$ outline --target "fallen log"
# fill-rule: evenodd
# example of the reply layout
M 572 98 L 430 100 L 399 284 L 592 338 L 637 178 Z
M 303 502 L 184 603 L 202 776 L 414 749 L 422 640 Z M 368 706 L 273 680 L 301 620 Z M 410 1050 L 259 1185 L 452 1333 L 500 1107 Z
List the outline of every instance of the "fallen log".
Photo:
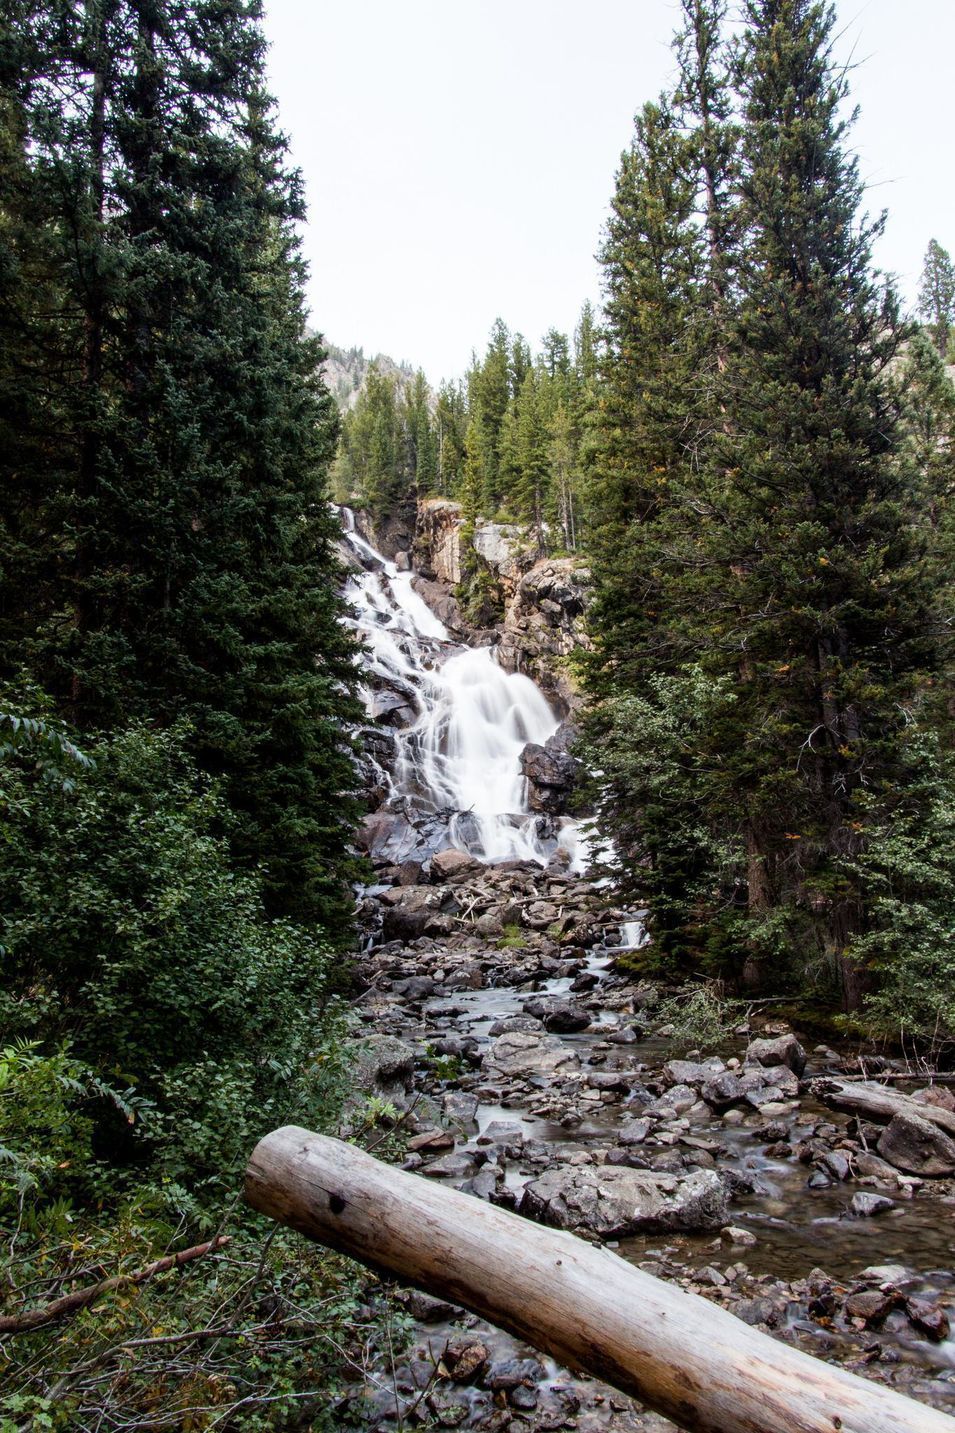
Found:
M 903 1113 L 915 1116 L 934 1124 L 955 1138 L 955 1113 L 940 1107 L 922 1103 L 906 1095 L 875 1082 L 857 1083 L 820 1076 L 809 1084 L 811 1094 L 832 1108 L 859 1115 L 881 1123 L 888 1123 L 896 1114 Z
M 610 1252 L 382 1163 L 354 1147 L 294 1126 L 274 1131 L 257 1145 L 246 1172 L 246 1197 L 251 1206 L 314 1239 L 444 1299 L 461 1304 L 575 1369 L 582 1369 L 635 1396 L 691 1433 L 955 1433 L 955 1419 L 888 1389 L 831 1366 L 758 1332 L 716 1305 L 644 1273 Z

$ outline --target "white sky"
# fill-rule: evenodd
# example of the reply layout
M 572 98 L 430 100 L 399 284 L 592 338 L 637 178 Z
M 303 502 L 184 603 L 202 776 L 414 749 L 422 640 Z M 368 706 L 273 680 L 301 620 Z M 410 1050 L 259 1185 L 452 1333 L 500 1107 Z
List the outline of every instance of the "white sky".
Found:
M 670 41 L 679 11 L 671 0 L 266 0 L 271 82 L 295 163 L 303 169 L 310 209 L 304 249 L 311 268 L 309 296 L 314 324 L 330 341 L 422 365 L 431 380 L 463 373 L 473 348 L 483 350 L 491 323 L 498 314 L 536 346 L 548 326 L 571 331 L 584 298 L 599 299 L 597 252 L 620 152 L 630 143 L 633 115 L 672 75 Z M 952 161 L 955 0 L 837 0 L 840 56 L 854 54 L 853 97 L 863 110 L 854 134 L 873 211 L 889 208 L 889 226 L 876 257 L 913 299 L 924 250 L 931 236 L 955 252 L 955 187 Z

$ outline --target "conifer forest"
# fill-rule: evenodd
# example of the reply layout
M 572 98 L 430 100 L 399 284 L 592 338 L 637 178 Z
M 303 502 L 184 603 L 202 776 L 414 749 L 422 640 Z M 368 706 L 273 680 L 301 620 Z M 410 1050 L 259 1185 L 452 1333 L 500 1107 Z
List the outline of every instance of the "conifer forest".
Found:
M 334 342 L 306 301 L 304 186 L 268 86 L 263 0 L 0 0 L 0 1433 L 474 1428 L 483 1432 L 943 1433 L 955 1426 L 955 676 L 952 663 L 955 434 L 955 234 L 926 234 L 919 292 L 906 298 L 874 258 L 884 227 L 854 150 L 853 67 L 839 63 L 836 11 L 824 0 L 677 0 L 666 90 L 636 94 L 599 242 L 600 303 L 582 301 L 575 328 L 524 337 L 503 317 L 476 334 L 467 371 L 441 376 Z M 605 1319 L 562 1286 L 566 1262 L 594 1260 Z M 642 1326 L 621 1291 L 632 1276 L 641 1301 L 673 1300 Z M 273 1131 L 301 1141 L 287 1166 Z

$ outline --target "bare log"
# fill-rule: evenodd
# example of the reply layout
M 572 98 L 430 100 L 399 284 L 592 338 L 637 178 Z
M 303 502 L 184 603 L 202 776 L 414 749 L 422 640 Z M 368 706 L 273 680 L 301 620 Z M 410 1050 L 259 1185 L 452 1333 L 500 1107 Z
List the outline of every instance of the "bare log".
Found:
M 955 1113 L 934 1105 L 926 1104 L 876 1082 L 857 1083 L 825 1077 L 821 1077 L 811 1082 L 810 1089 L 812 1094 L 826 1104 L 841 1111 L 855 1114 L 886 1124 L 897 1114 L 902 1113 L 918 1117 L 937 1126 L 955 1138 Z
M 0 1336 L 28 1332 L 74 1314 L 87 1307 L 108 1293 L 140 1284 L 160 1274 L 170 1271 L 231 1243 L 231 1236 L 220 1236 L 211 1240 L 164 1257 L 133 1273 L 110 1277 L 17 1315 L 0 1316 Z
M 356 1148 L 295 1126 L 270 1133 L 255 1149 L 246 1172 L 246 1198 L 254 1208 L 324 1244 L 485 1317 L 572 1368 L 583 1369 L 643 1401 L 691 1433 L 955 1433 L 955 1419 L 811 1357 L 754 1330 L 714 1304 L 653 1278 L 610 1252 L 380 1162 Z

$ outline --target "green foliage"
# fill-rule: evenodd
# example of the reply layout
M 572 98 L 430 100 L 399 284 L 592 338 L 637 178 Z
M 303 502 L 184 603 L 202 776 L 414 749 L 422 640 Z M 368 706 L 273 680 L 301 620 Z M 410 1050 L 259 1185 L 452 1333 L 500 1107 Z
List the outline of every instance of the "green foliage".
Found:
M 908 781 L 905 715 L 944 664 L 938 593 L 944 593 L 942 526 L 926 498 L 947 462 L 948 435 L 940 436 L 941 395 L 920 352 L 921 395 L 910 391 L 933 434 L 918 440 L 916 413 L 899 426 L 900 403 L 889 374 L 907 336 L 892 295 L 871 270 L 871 246 L 882 225 L 862 217 L 858 164 L 846 150 L 845 78 L 830 56 L 832 12 L 813 0 L 749 0 L 733 67 L 720 37 L 725 7 L 719 0 L 684 0 L 679 92 L 640 112 L 632 151 L 623 158 L 605 252 L 608 328 L 592 484 L 595 650 L 586 663 L 589 688 L 600 704 L 592 719 L 596 766 L 611 777 L 601 809 L 631 886 L 650 894 L 663 955 L 750 982 L 826 982 L 837 974 L 847 1008 L 859 1005 L 863 981 L 845 949 L 866 926 L 865 899 L 850 859 L 863 849 L 862 807 Z
M 950 757 L 944 754 L 936 737 L 914 725 L 907 732 L 910 777 L 904 787 L 865 802 L 861 815 L 866 824 L 864 849 L 852 863 L 852 873 L 866 891 L 867 927 L 853 938 L 848 950 L 849 959 L 873 974 L 878 984 L 865 1000 L 864 1015 L 871 1032 L 901 1042 L 918 1041 L 938 1049 L 955 1039 L 955 786 Z
M 315 1060 L 315 1049 L 337 1028 L 326 1012 L 329 955 L 310 933 L 288 922 L 268 918 L 263 908 L 261 879 L 234 871 L 223 831 L 231 818 L 219 792 L 196 772 L 181 728 L 158 733 L 135 727 L 93 747 L 96 765 L 78 780 L 74 792 L 51 787 L 25 761 L 8 761 L 2 769 L 0 902 L 3 912 L 3 1024 L 8 1033 L 58 1046 L 69 1039 L 76 1059 L 107 1083 L 133 1089 L 146 1106 L 134 1126 L 116 1118 L 113 1102 L 101 1102 L 95 1113 L 97 1136 L 111 1156 L 149 1163 L 171 1199 L 188 1201 L 233 1168 L 259 1136 L 297 1100 L 303 1123 L 327 1101 L 327 1078 Z
M 526 934 L 517 923 L 509 923 L 504 926 L 502 935 L 496 943 L 499 950 L 520 950 L 526 947 Z
M 943 359 L 947 357 L 955 315 L 955 270 L 949 253 L 933 238 L 929 243 L 924 260 L 918 298 L 918 312 L 925 322 L 935 348 Z
M 256 5 L 222 6 L 215 0 L 142 6 L 120 1 L 104 6 L 17 5 L 4 22 L 4 100 L 0 112 L 0 206 L 9 247 L 0 269 L 0 395 L 12 426 L 0 460 L 0 671 L 10 678 L 24 665 L 80 731 L 189 716 L 192 747 L 204 768 L 222 778 L 238 819 L 230 826 L 234 851 L 250 869 L 266 865 L 269 908 L 344 933 L 351 908 L 349 836 L 359 816 L 347 722 L 358 719 L 352 641 L 343 627 L 333 520 L 325 503 L 325 478 L 338 430 L 335 408 L 318 375 L 323 350 L 306 332 L 296 226 L 303 216 L 299 179 L 289 172 L 264 87 L 264 50 Z
M 654 1022 L 660 1028 L 668 1031 L 666 1038 L 674 1048 L 684 1052 L 691 1049 L 699 1049 L 705 1053 L 711 1053 L 727 1043 L 732 1036 L 735 1026 L 739 1024 L 744 1008 L 743 1002 L 728 999 L 719 983 L 688 984 L 659 1000 L 653 1007 Z

